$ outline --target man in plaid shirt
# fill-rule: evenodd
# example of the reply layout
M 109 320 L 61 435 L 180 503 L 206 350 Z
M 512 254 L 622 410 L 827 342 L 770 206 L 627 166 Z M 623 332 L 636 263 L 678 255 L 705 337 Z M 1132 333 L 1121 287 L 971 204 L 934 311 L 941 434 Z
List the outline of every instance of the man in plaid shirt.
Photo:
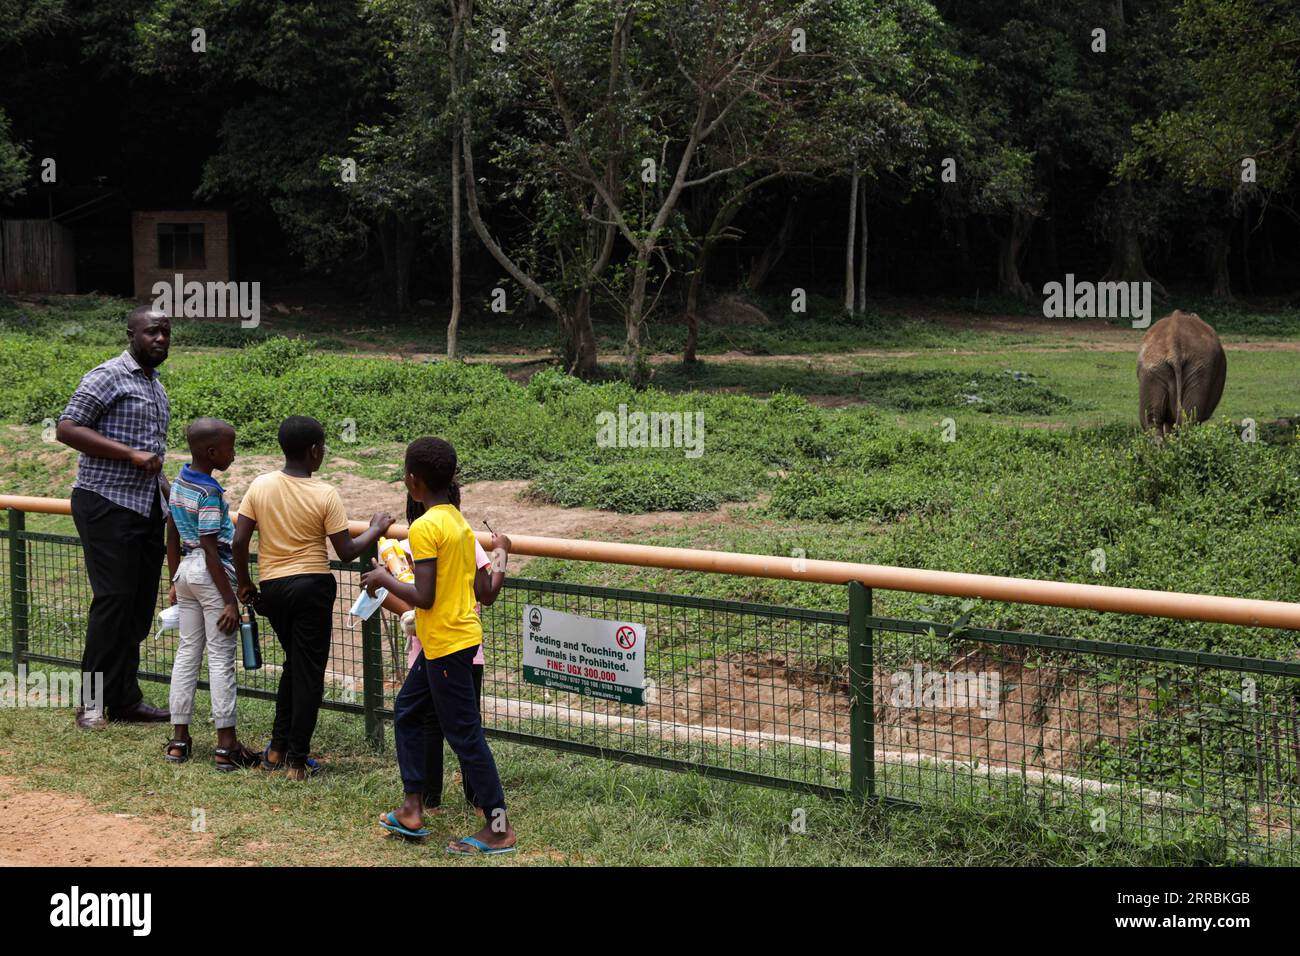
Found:
M 127 319 L 128 350 L 86 373 L 57 422 L 57 439 L 81 453 L 71 499 L 73 518 L 82 541 L 92 595 L 82 673 L 104 675 L 102 700 L 88 701 L 78 710 L 77 725 L 85 729 L 102 729 L 108 720 L 127 722 L 167 722 L 170 713 L 145 703 L 138 679 L 140 645 L 151 629 L 165 549 L 164 526 L 169 488 L 162 470 L 170 415 L 169 402 L 156 370 L 169 355 L 170 318 L 147 307 L 139 307 Z

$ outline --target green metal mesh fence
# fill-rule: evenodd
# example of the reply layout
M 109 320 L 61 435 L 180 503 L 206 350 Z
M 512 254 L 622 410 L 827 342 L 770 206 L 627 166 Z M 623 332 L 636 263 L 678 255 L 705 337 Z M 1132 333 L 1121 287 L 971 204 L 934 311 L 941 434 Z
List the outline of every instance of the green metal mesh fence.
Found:
M 1194 841 L 1241 860 L 1289 859 L 1295 852 L 1300 770 L 1300 664 L 974 628 L 963 629 L 870 617 L 876 678 L 874 706 L 875 774 L 881 796 L 920 804 L 940 799 L 1032 798 L 1055 814 L 1073 815 L 1097 832 L 1160 842 Z
M 597 756 L 767 785 L 916 805 L 950 801 L 1032 801 L 1046 814 L 1070 817 L 1100 834 L 1152 841 L 1195 841 L 1230 859 L 1293 863 L 1300 779 L 1300 664 L 872 617 L 868 589 L 850 584 L 846 613 L 510 578 L 495 604 L 484 609 L 483 725 L 496 737 Z M 6 532 L 0 558 L 4 595 L 0 607 L 0 653 L 14 662 L 13 637 L 26 634 L 26 660 L 77 665 L 91 596 L 75 536 Z M 645 626 L 645 704 L 625 704 L 525 683 L 521 661 L 526 605 Z M 325 706 L 363 713 L 376 743 L 406 671 L 406 640 L 396 616 L 382 611 L 363 625 L 348 614 L 365 561 L 333 565 L 340 581 Z M 241 694 L 273 696 L 282 653 L 268 625 L 263 627 L 263 670 L 239 672 Z M 167 681 L 178 635 L 168 632 L 145 641 L 141 669 L 148 678 Z

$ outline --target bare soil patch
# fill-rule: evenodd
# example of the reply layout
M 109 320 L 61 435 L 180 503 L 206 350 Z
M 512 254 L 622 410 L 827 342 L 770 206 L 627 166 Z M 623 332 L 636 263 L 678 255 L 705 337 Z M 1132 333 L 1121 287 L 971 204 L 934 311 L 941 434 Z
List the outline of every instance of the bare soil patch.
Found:
M 185 834 L 184 838 L 165 838 L 139 817 L 101 812 L 80 796 L 58 792 L 22 789 L 13 777 L 0 777 L 0 866 L 227 866 L 236 864 L 208 856 L 211 835 L 191 833 L 180 821 L 173 825 Z
M 716 513 L 682 512 L 659 512 L 631 515 L 586 508 L 567 508 L 538 502 L 523 496 L 529 481 L 477 481 L 462 488 L 462 511 L 476 530 L 484 530 L 484 518 L 499 532 L 555 537 L 595 537 L 607 540 L 635 540 L 651 529 L 673 528 L 723 522 L 738 505 L 728 505 Z M 375 511 L 385 510 L 400 522 L 404 521 L 406 493 L 401 482 L 366 477 L 352 471 L 359 463 L 345 457 L 331 457 L 327 459 L 321 477 L 338 489 L 350 518 L 365 520 Z M 336 572 L 338 587 L 334 620 L 343 624 L 334 628 L 327 679 L 337 683 L 361 676 L 362 669 L 362 634 L 359 620 L 347 614 L 358 594 L 356 574 Z M 233 512 L 254 478 L 259 474 L 279 468 L 283 459 L 269 455 L 246 455 L 238 458 L 227 472 L 220 476 Z M 510 559 L 510 573 L 518 575 L 531 559 L 521 554 Z M 268 628 L 266 638 L 275 640 Z
M 1140 692 L 1109 686 L 1085 686 L 1080 675 L 1065 668 L 1046 666 L 1027 668 L 1015 661 L 966 659 L 958 671 L 998 671 L 1001 686 L 996 707 L 988 708 L 974 696 L 904 707 L 891 705 L 891 674 L 877 670 L 875 688 L 876 746 L 945 760 L 1051 770 L 1078 769 L 1090 751 L 1103 741 L 1120 748 L 1137 725 L 1139 710 L 1148 702 Z M 703 662 L 693 669 L 683 687 L 659 689 L 657 704 L 646 708 L 646 718 L 682 724 L 724 728 L 778 740 L 793 738 L 846 748 L 849 743 L 850 692 L 844 671 L 772 655 L 743 654 Z M 923 671 L 935 671 L 934 664 L 925 664 Z

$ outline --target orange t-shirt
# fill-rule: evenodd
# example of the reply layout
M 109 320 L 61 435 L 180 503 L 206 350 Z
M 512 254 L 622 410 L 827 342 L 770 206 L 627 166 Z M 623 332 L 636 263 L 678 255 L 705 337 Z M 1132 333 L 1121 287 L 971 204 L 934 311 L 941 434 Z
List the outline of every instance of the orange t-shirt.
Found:
M 240 503 L 239 514 L 257 522 L 259 580 L 264 581 L 301 574 L 328 573 L 330 569 L 326 541 L 328 536 L 348 528 L 348 518 L 337 490 L 320 479 L 296 477 L 278 471 L 259 475 L 251 484 Z

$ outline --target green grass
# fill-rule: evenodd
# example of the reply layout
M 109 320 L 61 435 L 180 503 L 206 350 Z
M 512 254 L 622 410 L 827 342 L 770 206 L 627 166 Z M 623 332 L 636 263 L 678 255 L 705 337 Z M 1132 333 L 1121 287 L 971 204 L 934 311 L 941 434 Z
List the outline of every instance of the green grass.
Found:
M 816 400 L 839 399 L 890 412 L 893 420 L 914 427 L 934 427 L 942 413 L 960 421 L 986 419 L 1001 423 L 1066 426 L 1137 422 L 1135 343 L 1133 351 L 987 352 L 960 354 L 940 351 L 919 355 L 881 356 L 825 356 L 817 361 L 745 363 L 708 359 L 694 366 L 675 364 L 656 367 L 652 384 L 667 391 L 724 390 L 763 398 L 782 391 Z M 1296 392 L 1295 372 L 1300 352 L 1241 351 L 1230 354 L 1229 384 L 1215 416 L 1238 421 L 1249 417 L 1261 423 L 1284 417 L 1300 417 L 1300 395 Z
M 1136 430 L 1134 351 L 1077 348 L 1029 351 L 1015 345 L 1052 346 L 1044 335 L 988 333 L 979 326 L 999 308 L 970 309 L 962 330 L 882 313 L 855 324 L 820 302 L 811 315 L 763 329 L 706 329 L 707 349 L 793 354 L 817 346 L 808 360 L 657 365 L 652 387 L 638 392 L 622 382 L 582 383 L 547 367 L 520 384 L 491 364 L 401 361 L 350 354 L 356 330 L 290 315 L 312 339 L 225 340 L 213 325 L 180 328 L 164 376 L 173 402 L 173 448 L 188 418 L 215 413 L 237 424 L 240 453 L 272 451 L 277 424 L 285 414 L 314 414 L 325 423 L 332 454 L 356 463 L 338 468 L 385 481 L 399 478 L 402 444 L 417 434 L 442 433 L 460 450 L 463 481 L 524 479 L 541 502 L 628 512 L 729 508 L 727 518 L 643 531 L 639 543 L 833 559 L 1300 602 L 1300 449 L 1295 429 L 1267 423 L 1300 412 L 1293 352 L 1230 351 L 1228 388 L 1216 419 L 1156 447 Z M 789 795 L 504 745 L 499 750 L 525 831 L 537 836 L 538 862 L 1008 862 L 1187 861 L 1205 848 L 1145 850 L 1103 842 L 1065 811 L 990 804 L 975 795 L 917 813 L 887 814 L 801 797 L 817 840 L 788 833 Z M 395 787 L 391 760 L 369 754 L 353 718 L 326 717 L 320 746 L 341 771 L 318 783 L 323 800 L 266 781 L 183 775 L 157 760 L 156 733 L 114 727 L 122 760 L 92 760 L 98 740 L 72 734 L 65 715 L 0 713 L 0 764 L 53 789 L 80 789 L 78 759 L 96 767 L 84 792 L 100 802 L 187 823 L 190 806 L 231 805 L 230 830 L 218 828 L 217 853 L 263 861 L 281 851 L 248 850 L 259 827 L 270 827 L 273 847 L 293 847 L 320 820 L 343 862 L 427 860 L 437 854 L 380 842 L 369 825 Z M 42 435 L 85 369 L 120 350 L 121 303 L 61 299 L 39 309 L 0 302 L 0 488 L 7 492 L 66 496 L 76 456 Z M 1295 638 L 1286 632 L 985 602 L 972 609 L 972 625 L 1290 660 Z M 841 610 L 843 587 L 537 559 L 528 577 Z M 688 459 L 682 449 L 612 448 L 597 444 L 597 415 L 628 410 L 705 415 L 704 455 Z M 878 591 L 875 611 L 903 618 L 952 620 L 957 601 Z M 1221 315 L 1231 336 L 1285 338 L 1295 333 L 1287 313 L 1241 312 Z M 549 324 L 493 335 L 470 319 L 468 341 L 502 354 Z M 372 345 L 423 336 L 425 352 L 440 330 L 412 325 L 385 329 Z M 32 519 L 29 528 L 71 532 L 70 518 Z M 651 344 L 677 347 L 679 327 L 661 326 Z M 1242 442 L 1240 420 L 1259 421 L 1259 442 Z M 264 705 L 247 701 L 252 726 L 265 729 Z M 617 815 L 629 800 L 645 822 L 635 827 Z M 606 323 L 601 346 L 616 348 L 622 331 Z M 899 354 L 846 355 L 885 342 Z M 1104 575 L 1090 568 L 1096 547 L 1107 553 Z M 342 441 L 344 422 L 354 423 L 356 442 Z
M 400 800 L 400 784 L 391 750 L 377 754 L 368 748 L 359 717 L 324 711 L 314 744 L 328 771 L 305 785 L 255 771 L 219 775 L 210 765 L 212 744 L 197 733 L 196 759 L 178 768 L 160 759 L 167 728 L 118 725 L 96 735 L 75 730 L 69 710 L 0 710 L 0 774 L 21 778 L 24 786 L 82 796 L 102 811 L 136 815 L 166 843 L 180 848 L 189 840 L 194 808 L 203 808 L 210 841 L 202 852 L 223 861 L 275 865 L 702 865 L 795 866 L 1182 865 L 1216 861 L 1213 848 L 1198 840 L 1146 844 L 1094 833 L 1078 808 L 1053 808 L 1011 799 L 938 800 L 927 809 L 883 809 L 850 802 L 654 770 L 498 741 L 492 742 L 521 848 L 518 856 L 475 862 L 449 859 L 441 849 L 446 840 L 477 829 L 476 817 L 456 806 L 443 817 L 430 819 L 431 838 L 421 846 L 384 835 L 374 820 Z M 241 730 L 247 741 L 259 742 L 270 724 L 270 704 L 244 698 L 240 703 Z M 164 689 L 146 684 L 147 697 L 162 702 Z M 198 714 L 206 713 L 206 695 L 199 694 Z M 446 794 L 457 792 L 449 779 Z
M 1293 428 L 1269 428 L 1268 419 L 1296 410 L 1290 352 L 1245 352 L 1233 357 L 1223 414 L 1158 448 L 1133 427 L 1132 356 L 1101 352 L 935 354 L 827 359 L 805 374 L 817 390 L 829 375 L 857 391 L 866 403 L 844 408 L 818 408 L 791 392 L 802 383 L 785 368 L 730 366 L 731 379 L 705 378 L 686 391 L 583 383 L 548 368 L 520 385 L 489 364 L 397 361 L 320 352 L 304 340 L 273 338 L 251 348 L 194 354 L 181 349 L 163 369 L 173 406 L 173 448 L 187 420 L 213 413 L 237 425 L 240 452 L 273 450 L 277 424 L 286 414 L 313 414 L 326 424 L 328 444 L 368 476 L 397 480 L 402 442 L 421 433 L 441 433 L 459 448 L 463 480 L 525 479 L 542 502 L 615 511 L 712 510 L 727 502 L 751 503 L 723 526 L 713 523 L 670 535 L 663 542 L 779 555 L 799 546 L 811 557 L 1292 601 L 1300 600 L 1300 448 Z M 19 334 L 0 336 L 0 417 L 14 423 L 0 428 L 0 479 L 7 491 L 66 494 L 71 454 L 40 440 L 42 423 L 56 415 L 84 368 L 110 348 L 45 343 Z M 1172 625 L 1157 620 L 1115 619 L 997 604 L 980 610 L 977 624 L 1269 657 L 1290 653 L 1287 636 L 1259 629 Z M 705 419 L 703 455 L 689 458 L 681 448 L 605 447 L 598 442 L 598 417 L 623 407 L 633 412 L 677 412 Z M 724 579 L 688 581 L 694 591 L 746 598 L 776 586 Z M 785 389 L 763 399 L 721 389 L 731 382 Z M 1260 421 L 1259 442 L 1240 441 L 1238 415 Z M 1108 554 L 1105 576 L 1092 574 L 1090 554 L 1099 547 Z M 572 573 L 597 579 L 621 573 L 584 566 Z M 355 423 L 355 444 L 339 439 L 345 421 Z M 915 598 L 899 598 L 900 611 L 915 611 Z M 970 394 L 990 411 L 973 411 Z

